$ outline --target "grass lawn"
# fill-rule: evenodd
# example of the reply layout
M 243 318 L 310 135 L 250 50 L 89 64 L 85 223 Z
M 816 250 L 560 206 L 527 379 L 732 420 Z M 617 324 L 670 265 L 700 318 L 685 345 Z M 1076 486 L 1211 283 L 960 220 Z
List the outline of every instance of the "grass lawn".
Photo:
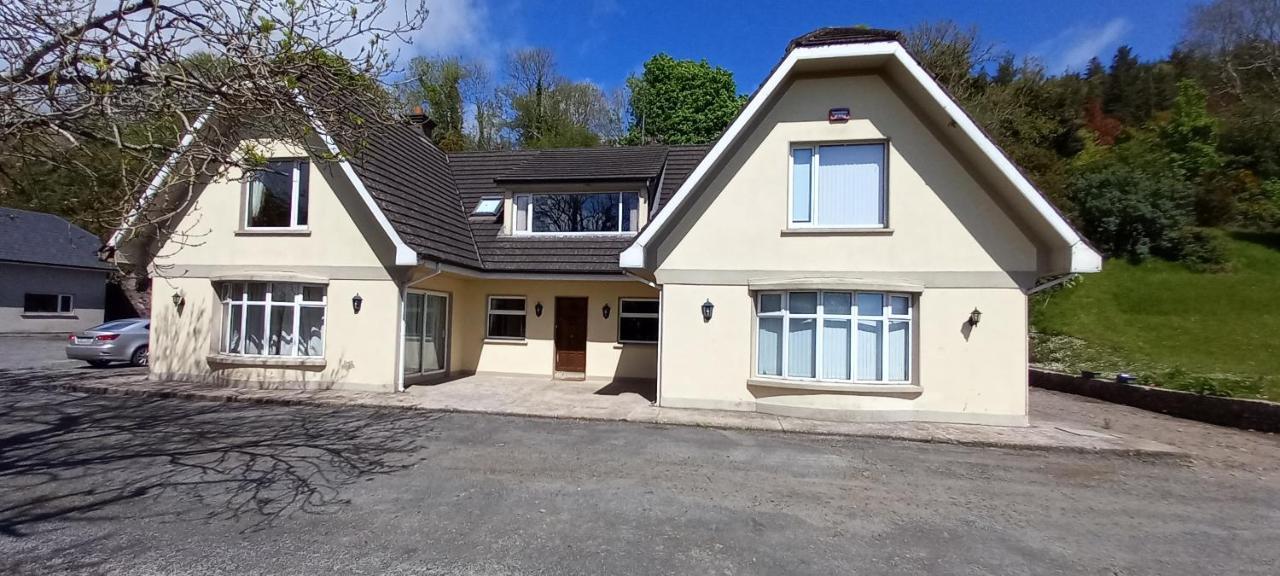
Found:
M 1112 259 L 1106 263 L 1102 273 L 1086 275 L 1072 287 L 1035 298 L 1032 310 L 1033 325 L 1039 334 L 1035 348 L 1036 361 L 1068 370 L 1092 369 L 1102 372 L 1124 371 L 1141 374 L 1157 374 L 1176 368 L 1196 376 L 1233 377 L 1243 383 L 1226 393 L 1280 400 L 1280 234 L 1235 233 L 1228 234 L 1232 270 L 1224 273 L 1195 273 L 1176 263 L 1153 260 L 1137 265 Z M 1152 383 L 1160 384 L 1158 375 Z

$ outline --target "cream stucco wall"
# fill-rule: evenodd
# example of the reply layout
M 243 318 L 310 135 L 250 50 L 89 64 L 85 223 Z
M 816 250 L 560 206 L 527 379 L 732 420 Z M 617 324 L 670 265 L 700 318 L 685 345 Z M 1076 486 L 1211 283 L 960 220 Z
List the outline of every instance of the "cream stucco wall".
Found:
M 1027 233 L 879 75 L 804 77 L 794 81 L 709 180 L 671 231 L 658 239 L 654 274 L 663 291 L 662 358 L 659 395 L 661 405 L 750 410 L 834 419 L 955 421 L 1013 425 L 1026 424 L 1027 300 L 1022 290 L 1036 278 L 1038 247 Z M 917 294 L 913 380 L 901 387 L 850 386 L 838 391 L 815 391 L 760 384 L 753 376 L 754 319 L 751 286 L 781 279 L 827 282 L 829 288 L 853 289 L 891 284 Z M 801 233 L 788 230 L 789 149 L 793 143 L 885 141 L 888 147 L 888 230 L 854 233 Z M 853 119 L 846 123 L 828 123 L 827 109 L 849 107 Z M 716 305 L 713 320 L 704 323 L 698 309 L 708 298 Z M 976 307 L 985 313 L 979 327 L 966 327 L 969 312 Z
M 637 281 L 523 280 L 480 279 L 447 273 L 426 277 L 431 272 L 423 270 L 409 288 L 450 294 L 451 316 L 450 371 L 457 373 L 507 373 L 551 376 L 554 370 L 554 325 L 556 297 L 588 297 L 587 354 L 586 376 L 595 379 L 654 379 L 657 371 L 657 346 L 646 344 L 619 344 L 617 340 L 619 298 L 657 298 L 657 290 Z M 522 341 L 485 340 L 488 296 L 522 296 L 526 298 L 526 339 Z M 545 309 L 541 317 L 536 316 L 534 308 L 540 301 Z M 611 309 L 609 319 L 604 318 L 602 308 L 607 303 Z
M 154 304 L 152 313 L 151 372 L 153 378 L 172 378 L 252 385 L 326 387 L 394 391 L 399 371 L 397 343 L 400 320 L 400 289 L 387 265 L 394 250 L 344 176 L 331 164 L 311 161 L 309 179 L 309 220 L 306 232 L 266 233 L 242 230 L 242 185 L 238 169 L 199 190 L 152 266 Z M 259 279 L 292 275 L 327 282 L 324 366 L 242 366 L 209 359 L 216 350 L 221 312 L 212 284 L 214 278 Z M 302 157 L 302 150 L 275 142 L 256 142 L 269 157 Z M 364 300 L 361 312 L 355 315 L 350 301 L 358 292 Z M 186 300 L 181 312 L 172 305 L 171 297 L 176 291 Z

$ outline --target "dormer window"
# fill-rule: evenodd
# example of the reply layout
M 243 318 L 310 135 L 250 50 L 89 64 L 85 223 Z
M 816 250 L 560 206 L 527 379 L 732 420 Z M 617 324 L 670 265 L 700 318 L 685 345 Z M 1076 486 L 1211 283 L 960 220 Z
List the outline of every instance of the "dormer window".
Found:
M 487 197 L 480 199 L 472 213 L 472 216 L 485 217 L 497 216 L 501 210 L 503 201 L 502 198 L 494 197 Z
M 516 216 L 513 229 L 516 234 L 634 233 L 640 227 L 640 202 L 638 192 L 593 192 L 588 193 L 551 193 L 519 194 L 514 197 Z
M 301 229 L 307 227 L 309 195 L 308 187 L 309 173 L 309 162 L 305 159 L 270 160 L 266 166 L 250 174 L 247 180 L 244 225 L 246 229 L 275 229 L 284 228 Z

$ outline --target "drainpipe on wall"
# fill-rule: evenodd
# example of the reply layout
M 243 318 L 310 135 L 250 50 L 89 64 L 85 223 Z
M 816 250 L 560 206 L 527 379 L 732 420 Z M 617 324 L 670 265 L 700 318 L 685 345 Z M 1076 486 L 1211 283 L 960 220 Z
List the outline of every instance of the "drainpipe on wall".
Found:
M 1075 278 L 1079 274 L 1066 274 L 1048 282 L 1036 285 L 1025 294 L 1030 296 L 1036 293 L 1058 285 Z

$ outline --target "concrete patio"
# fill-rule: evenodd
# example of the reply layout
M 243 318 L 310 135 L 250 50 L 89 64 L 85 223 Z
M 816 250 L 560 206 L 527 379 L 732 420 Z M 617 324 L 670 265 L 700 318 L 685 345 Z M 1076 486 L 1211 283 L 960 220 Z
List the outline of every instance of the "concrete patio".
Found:
M 662 408 L 651 405 L 652 387 L 628 383 L 601 381 L 555 381 L 542 377 L 481 374 L 435 384 L 412 386 L 403 394 L 349 391 L 234 388 L 201 383 L 149 380 L 144 369 L 99 370 L 79 368 L 0 370 L 0 384 L 43 386 L 74 392 L 219 401 L 334 406 L 360 406 L 444 412 L 462 412 L 530 417 L 629 422 L 798 433 L 849 436 L 1025 449 L 1099 452 L 1184 457 L 1186 452 L 1164 443 L 1073 424 L 1037 421 L 1024 428 L 913 422 L 879 423 L 830 422 L 747 412 Z

